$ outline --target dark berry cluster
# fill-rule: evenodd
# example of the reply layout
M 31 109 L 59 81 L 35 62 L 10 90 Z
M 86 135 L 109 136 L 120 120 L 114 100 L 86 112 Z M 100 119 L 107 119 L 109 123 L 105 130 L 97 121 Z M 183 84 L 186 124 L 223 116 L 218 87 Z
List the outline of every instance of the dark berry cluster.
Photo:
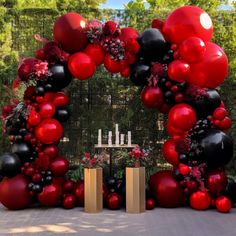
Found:
M 211 129 L 212 124 L 210 120 L 206 119 L 201 119 L 197 121 L 195 125 L 189 133 L 189 137 L 193 140 L 198 140 L 204 137 L 206 133 L 209 129 Z

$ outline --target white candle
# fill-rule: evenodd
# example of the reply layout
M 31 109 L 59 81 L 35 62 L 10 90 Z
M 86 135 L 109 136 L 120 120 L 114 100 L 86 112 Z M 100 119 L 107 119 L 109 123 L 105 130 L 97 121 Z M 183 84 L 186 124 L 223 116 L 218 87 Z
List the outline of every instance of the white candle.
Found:
M 112 146 L 112 131 L 109 131 L 108 136 L 108 146 Z
M 119 131 L 118 126 L 118 124 L 115 124 L 115 129 L 116 135 Z
M 98 131 L 98 146 L 101 146 L 102 144 L 102 131 L 100 128 Z
M 120 145 L 124 145 L 124 141 L 125 135 L 123 134 L 121 134 L 121 138 Z
M 119 146 L 119 130 L 116 134 L 116 137 L 115 142 L 116 146 Z
M 131 131 L 128 131 L 128 146 L 131 146 Z

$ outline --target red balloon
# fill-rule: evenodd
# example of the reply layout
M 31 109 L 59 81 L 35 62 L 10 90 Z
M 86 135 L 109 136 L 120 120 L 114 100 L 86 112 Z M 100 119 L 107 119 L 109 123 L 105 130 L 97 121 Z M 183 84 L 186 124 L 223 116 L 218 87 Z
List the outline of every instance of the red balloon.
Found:
M 95 62 L 96 66 L 97 66 L 101 65 L 104 61 L 105 56 L 105 52 L 101 45 L 97 44 L 89 44 L 84 51 L 87 55 L 91 57 L 91 59 Z
M 174 140 L 170 139 L 164 142 L 166 143 L 163 144 L 162 151 L 163 155 L 167 162 L 175 166 L 178 166 L 179 162 L 178 156 L 179 158 L 179 156 L 175 149 L 175 144 Z
M 66 180 L 65 183 L 64 182 L 62 189 L 63 187 L 63 192 L 65 193 L 72 192 L 74 188 L 75 183 L 73 182 L 75 181 L 70 180 Z
M 181 83 L 182 82 L 186 81 L 187 77 L 188 78 L 190 71 L 190 65 L 185 62 L 181 60 L 175 60 L 171 62 L 168 67 L 168 76 L 173 80 Z
M 167 127 L 166 125 L 167 131 L 167 133 L 171 136 L 175 138 L 175 137 L 179 137 L 184 136 L 185 132 L 185 131 L 174 128 L 171 123 L 167 121 Z
M 51 118 L 55 113 L 55 109 L 56 111 L 54 104 L 49 102 L 45 102 L 41 104 L 40 103 L 39 112 L 40 116 L 45 119 L 46 118 Z
M 198 192 L 194 192 L 190 197 L 190 205 L 193 209 L 198 210 L 205 210 L 209 208 L 211 204 L 211 197 L 208 192 L 204 191 L 196 191 Z
M 118 61 L 112 60 L 111 56 L 108 54 L 106 54 L 104 61 L 104 65 L 108 72 L 109 71 L 111 73 L 116 73 L 120 72 L 122 68 L 121 61 Z
M 59 150 L 57 146 L 53 145 L 49 145 L 45 147 L 43 151 L 45 155 L 46 155 L 52 159 L 56 158 L 58 156 L 59 152 Z
M 184 175 L 188 175 L 190 171 L 190 170 L 189 166 L 188 166 L 184 164 L 180 163 L 179 166 L 179 170 L 180 174 Z
M 69 101 L 69 99 L 67 95 L 63 92 L 57 92 L 53 97 L 53 104 L 56 106 L 64 106 L 68 105 Z
M 50 164 L 50 169 L 52 172 L 54 176 L 59 177 L 65 175 L 69 168 L 69 161 L 66 159 L 62 157 L 58 157 L 54 159 L 53 159 Z
M 56 93 L 54 92 L 46 92 L 44 96 L 45 103 L 46 102 L 53 102 L 54 98 L 56 95 Z
M 31 198 L 30 192 L 28 190 L 28 186 L 29 182 L 27 178 L 21 174 L 18 175 L 12 178 L 8 178 L 6 176 L 0 183 L 0 203 L 4 205 L 7 208 L 11 210 L 17 210 L 25 208 L 30 204 Z
M 119 36 L 119 39 L 125 42 L 125 43 L 128 42 L 129 39 L 136 39 L 139 35 L 139 34 L 136 29 L 135 29 L 131 27 L 125 27 L 121 29 L 121 32 Z
M 84 181 L 78 181 L 76 184 L 74 191 L 75 196 L 77 197 L 78 203 L 80 206 L 84 206 Z
M 72 75 L 76 78 L 80 80 L 86 80 L 91 77 L 94 73 L 96 69 L 96 67 L 95 63 L 92 59 L 91 57 L 84 53 L 80 52 L 77 52 L 79 53 L 76 53 L 71 56 L 70 57 L 68 63 L 68 67 Z
M 196 6 L 185 6 L 178 8 L 171 13 L 170 13 L 166 20 L 164 24 L 163 29 L 164 34 L 167 41 L 178 44 L 190 37 L 197 37 L 201 38 L 205 42 L 210 41 L 213 35 L 213 27 L 211 19 L 209 15 L 204 11 L 200 8 Z
M 173 175 L 173 172 L 169 170 L 163 170 L 165 171 L 160 171 L 150 177 L 150 186 L 151 188 L 158 205 L 162 207 L 172 208 L 177 207 L 179 207 L 183 205 L 185 201 L 185 196 L 179 184 Z
M 212 88 L 214 88 L 221 84 L 227 76 L 228 72 L 228 60 L 226 55 L 222 49 L 217 45 L 213 43 L 209 42 L 207 43 L 206 44 L 206 51 L 203 59 L 199 63 L 195 63 L 190 65 L 191 69 L 191 71 L 187 81 L 192 84 L 197 85 L 201 87 Z
M 190 37 L 181 43 L 179 50 L 179 53 L 182 59 L 187 62 L 189 63 L 193 63 L 201 61 L 204 57 L 204 55 L 206 51 L 206 46 L 204 42 L 200 38 L 196 37 Z
M 227 129 L 231 128 L 232 123 L 230 118 L 229 117 L 225 117 L 222 121 L 221 120 L 218 126 L 220 129 L 225 130 L 229 130 Z
M 219 107 L 215 109 L 213 113 L 213 118 L 218 120 L 222 120 L 226 117 L 227 113 L 226 109 L 222 107 Z
M 107 196 L 106 200 L 107 206 L 110 210 L 117 210 L 121 208 L 122 201 L 121 196 L 117 193 L 113 192 L 115 193 L 111 193 Z
M 161 107 L 163 103 L 163 94 L 160 88 L 158 87 L 151 86 L 148 86 L 144 87 L 141 93 L 141 99 L 143 104 L 148 108 L 156 108 L 156 109 Z
M 66 209 L 71 209 L 75 207 L 76 205 L 76 199 L 75 195 L 71 194 L 67 194 L 63 199 L 63 207 Z
M 171 109 L 168 115 L 168 122 L 169 122 L 173 128 L 178 129 L 185 131 L 187 131 L 191 129 L 196 122 L 196 114 L 194 110 L 191 106 L 188 105 L 183 103 L 184 104 L 178 104 L 171 108 Z
M 36 127 L 35 131 L 35 135 L 38 140 L 44 144 L 51 144 L 55 142 L 59 141 L 62 135 L 62 130 L 63 130 L 61 125 L 57 120 L 53 119 L 45 119 Z
M 216 199 L 215 203 L 217 210 L 222 213 L 227 213 L 231 210 L 232 206 L 232 205 L 231 201 L 226 197 L 224 196 L 220 196 Z
M 155 200 L 152 198 L 148 198 L 146 201 L 146 208 L 147 210 L 151 210 L 155 208 Z
M 35 110 L 31 110 L 31 111 L 28 118 L 27 123 L 32 126 L 36 126 L 40 123 L 41 119 L 40 115 Z
M 38 198 L 39 202 L 45 206 L 51 207 L 49 206 L 55 206 L 59 204 L 61 196 L 62 191 L 60 181 L 56 179 L 53 179 L 53 182 L 49 185 L 44 186 L 43 190 L 38 196 Z
M 224 171 L 222 170 L 217 169 L 215 170 L 211 170 L 207 173 L 206 180 L 206 186 L 209 190 L 210 192 L 214 193 L 218 193 L 222 192 L 226 188 L 228 181 L 227 182 L 227 177 Z
M 63 15 L 57 19 L 54 25 L 53 33 L 54 39 L 59 45 L 61 45 L 63 50 L 70 53 L 74 53 L 82 50 L 86 47 L 87 43 L 87 38 L 85 33 L 83 29 L 85 28 L 86 24 L 86 19 L 79 14 L 74 12 L 71 12 L 64 15 Z

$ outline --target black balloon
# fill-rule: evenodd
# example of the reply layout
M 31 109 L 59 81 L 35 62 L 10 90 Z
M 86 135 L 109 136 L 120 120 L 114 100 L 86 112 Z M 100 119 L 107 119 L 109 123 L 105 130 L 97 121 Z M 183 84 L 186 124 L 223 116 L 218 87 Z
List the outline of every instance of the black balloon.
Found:
M 56 110 L 54 117 L 56 119 L 60 122 L 66 122 L 70 117 L 70 112 L 68 108 L 69 107 L 58 107 Z
M 27 162 L 29 161 L 31 156 L 32 156 L 32 150 L 31 146 L 27 143 L 23 143 L 23 142 L 21 143 L 14 143 L 12 146 L 12 150 L 11 148 L 12 153 L 13 153 L 17 154 L 22 162 Z
M 223 194 L 223 195 L 227 197 L 231 200 L 232 204 L 235 204 L 236 202 L 236 184 L 234 180 L 232 179 L 228 179 L 228 183 L 226 188 Z
M 163 35 L 162 34 L 158 29 L 152 28 L 148 28 L 150 29 L 146 29 L 137 39 L 140 45 L 140 50 L 139 52 L 140 56 L 151 61 L 161 61 L 166 52 L 167 52 L 168 46 Z
M 196 112 L 198 117 L 202 117 L 206 116 L 211 115 L 216 108 L 220 106 L 221 102 L 221 99 L 219 94 L 216 90 L 212 89 L 213 90 L 206 90 L 207 96 L 203 96 L 202 99 L 199 99 L 191 102 L 191 105 L 195 108 L 197 112 Z
M 231 159 L 233 155 L 233 140 L 227 135 L 223 132 L 219 130 L 211 129 L 206 134 L 204 138 L 200 140 L 200 146 L 202 150 L 202 157 L 206 162 L 209 168 L 214 168 L 222 166 L 228 163 Z
M 49 70 L 51 74 L 51 75 L 48 80 L 48 84 L 52 85 L 51 86 L 51 90 L 58 91 L 56 90 L 60 90 L 68 86 L 70 83 L 72 79 L 72 76 L 69 71 L 66 65 L 59 64 L 55 64 L 50 67 L 49 66 Z
M 142 64 L 138 62 L 131 66 L 130 77 L 130 79 L 135 85 L 140 86 L 144 86 L 148 85 L 148 80 L 147 80 L 151 73 L 150 68 L 148 65 Z
M 0 172 L 2 176 L 10 177 L 14 177 L 16 175 L 21 172 L 21 162 L 19 158 L 16 154 L 10 153 L 5 153 L 0 156 Z

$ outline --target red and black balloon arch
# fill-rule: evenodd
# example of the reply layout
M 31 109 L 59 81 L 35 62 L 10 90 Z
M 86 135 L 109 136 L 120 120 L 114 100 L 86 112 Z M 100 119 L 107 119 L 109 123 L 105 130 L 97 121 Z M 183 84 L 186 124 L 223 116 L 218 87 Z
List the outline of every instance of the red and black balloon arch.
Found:
M 58 144 L 62 135 L 63 129 L 61 123 L 66 122 L 70 115 L 67 107 L 69 100 L 67 96 L 62 90 L 69 85 L 73 77 L 82 80 L 86 80 L 93 75 L 97 67 L 103 64 L 109 73 L 119 73 L 123 77 L 129 77 L 134 85 L 143 87 L 141 95 L 141 101 L 146 107 L 158 110 L 163 113 L 168 113 L 167 131 L 170 137 L 163 145 L 163 155 L 168 162 L 173 165 L 173 171 L 161 171 L 153 175 L 150 180 L 150 189 L 158 205 L 165 207 L 176 207 L 182 205 L 187 198 L 192 208 L 202 210 L 215 204 L 219 211 L 226 212 L 230 210 L 232 200 L 226 190 L 227 182 L 224 166 L 229 162 L 233 155 L 233 142 L 226 132 L 232 125 L 223 102 L 216 88 L 220 85 L 227 76 L 228 66 L 227 56 L 219 46 L 211 41 L 213 34 L 213 27 L 211 19 L 208 14 L 198 7 L 194 6 L 185 6 L 172 11 L 164 22 L 159 19 L 153 19 L 151 27 L 139 34 L 133 27 L 120 28 L 114 21 L 108 21 L 104 24 L 97 20 L 87 20 L 77 13 L 71 12 L 60 17 L 55 22 L 53 31 L 54 41 L 49 41 L 36 34 L 36 39 L 43 43 L 43 48 L 38 49 L 34 58 L 24 58 L 18 66 L 18 76 L 14 83 L 25 83 L 26 87 L 23 101 L 14 101 L 3 109 L 4 131 L 9 134 L 12 145 L 11 151 L 0 156 L 0 172 L 2 179 L 0 186 L 0 202 L 9 209 L 19 209 L 27 207 L 33 199 L 47 206 L 54 206 L 61 202 L 65 208 L 72 208 L 75 204 L 76 197 L 83 195 L 83 186 L 80 184 L 74 187 L 73 181 L 64 179 L 69 167 L 69 161 L 59 155 Z

